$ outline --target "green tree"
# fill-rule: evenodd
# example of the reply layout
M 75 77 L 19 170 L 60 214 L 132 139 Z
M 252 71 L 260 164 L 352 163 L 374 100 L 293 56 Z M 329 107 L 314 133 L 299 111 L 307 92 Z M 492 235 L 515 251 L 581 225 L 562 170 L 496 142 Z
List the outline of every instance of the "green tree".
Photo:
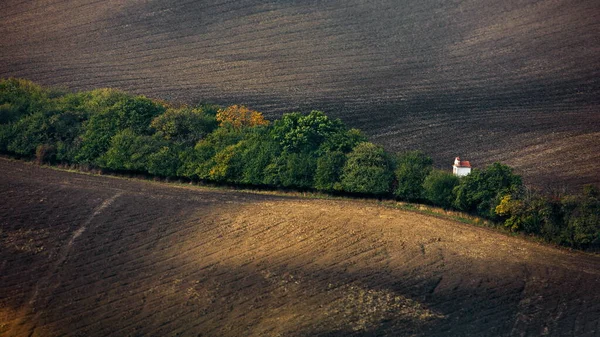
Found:
M 192 150 L 188 150 L 182 151 L 182 166 L 180 170 L 181 174 L 186 177 L 210 180 L 215 180 L 218 175 L 211 174 L 211 171 L 217 164 L 215 156 L 228 147 L 235 145 L 244 139 L 245 134 L 245 130 L 238 130 L 231 128 L 218 128 L 198 142 Z
M 281 146 L 281 154 L 265 168 L 265 183 L 288 187 L 314 188 L 316 182 L 321 190 L 331 190 L 334 184 L 339 182 L 339 177 L 345 160 L 339 157 L 344 158 L 344 154 L 349 152 L 360 142 L 365 139 L 358 130 L 348 130 L 339 119 L 331 119 L 322 112 L 315 110 L 306 115 L 298 113 L 287 113 L 279 120 L 275 121 L 272 131 L 272 138 Z M 340 167 L 332 167 L 337 163 Z M 315 179 L 317 174 L 318 184 Z
M 180 152 L 180 148 L 174 144 L 165 144 L 157 151 L 149 155 L 147 165 L 148 173 L 155 175 L 166 177 L 176 177 L 181 167 Z
M 347 160 L 344 166 L 341 181 L 342 188 L 346 191 L 350 192 L 380 195 L 384 195 L 390 192 L 390 187 L 393 177 L 391 161 L 386 152 L 380 147 L 368 142 L 364 142 L 357 145 L 353 151 L 347 155 Z
M 129 129 L 135 134 L 144 135 L 151 135 L 150 123 L 153 118 L 164 112 L 165 107 L 149 99 L 142 96 L 129 96 L 113 91 L 99 91 L 92 96 L 90 100 L 86 105 L 94 109 L 102 109 L 92 113 L 89 119 L 83 125 L 83 133 L 81 137 L 81 147 L 76 159 L 81 162 L 94 163 L 98 157 L 108 150 L 112 137 L 122 130 Z
M 170 108 L 164 113 L 153 119 L 151 126 L 157 131 L 155 132 L 166 140 L 190 146 L 194 145 L 217 128 L 218 123 L 214 116 L 206 113 L 202 108 L 197 108 L 193 109 L 188 107 L 183 107 L 179 108 Z
M 178 157 L 179 165 L 177 172 L 177 176 L 185 177 L 191 179 L 199 179 L 197 172 L 196 173 L 198 164 L 202 159 L 198 150 L 197 147 L 200 142 L 193 148 L 185 147 L 181 148 L 178 153 Z M 214 156 L 213 152 L 210 156 Z
M 367 138 L 362 134 L 360 130 L 356 129 L 344 130 L 346 129 L 339 129 L 334 132 L 327 134 L 322 143 L 319 150 L 319 155 L 323 156 L 327 153 L 331 153 L 340 152 L 346 154 L 352 151 L 359 143 L 367 141 Z
M 296 153 L 317 151 L 324 142 L 334 134 L 346 132 L 345 127 L 339 119 L 330 119 L 321 111 L 314 110 L 309 115 L 303 115 L 299 113 L 292 113 L 284 114 L 280 120 L 276 121 L 273 130 L 273 138 L 280 143 L 284 151 Z
M 515 200 L 509 195 L 505 195 L 500 201 L 500 202 L 495 208 L 495 213 L 500 216 L 506 218 L 504 225 L 514 231 L 521 230 L 524 218 L 526 215 L 526 211 L 524 203 L 522 200 Z
M 214 157 L 218 151 L 209 141 L 204 140 L 197 143 L 194 149 L 194 151 L 187 156 L 185 164 L 184 164 L 187 169 L 184 175 L 191 178 L 210 179 L 210 171 L 215 164 Z
M 49 144 L 49 131 L 50 127 L 49 118 L 46 113 L 40 111 L 23 117 L 11 125 L 10 136 L 11 138 L 7 145 L 7 150 L 13 153 L 25 156 L 33 156 L 39 144 Z
M 131 97 L 132 96 L 120 90 L 109 88 L 103 88 L 101 89 L 97 89 L 81 93 L 80 97 L 65 98 L 67 104 L 70 104 L 78 107 L 83 111 L 87 111 L 90 115 L 99 113 Z
M 423 194 L 425 198 L 435 205 L 445 208 L 450 208 L 454 199 L 453 189 L 459 184 L 459 178 L 449 172 L 438 170 L 432 170 L 425 179 L 423 183 Z
M 159 152 L 162 147 L 166 145 L 164 142 L 150 136 L 140 135 L 136 134 L 132 129 L 126 129 L 121 131 L 111 139 L 111 143 L 109 149 L 99 158 L 97 162 L 101 167 L 116 170 L 121 170 L 141 172 L 148 172 L 148 160 L 152 154 Z
M 235 183 L 240 182 L 242 176 L 243 168 L 242 156 L 245 144 L 244 140 L 232 145 L 228 146 L 216 153 L 213 159 L 214 163 L 213 167 L 209 170 L 209 179 L 217 181 Z
M 411 151 L 398 155 L 396 162 L 395 176 L 397 181 L 397 185 L 394 191 L 394 195 L 398 198 L 409 201 L 417 201 L 423 199 L 423 182 L 432 169 L 432 162 L 431 158 L 427 156 L 420 151 Z
M 143 96 L 137 96 L 133 97 L 128 97 L 127 99 L 117 102 L 114 106 L 110 108 L 111 112 L 115 113 L 117 117 L 119 129 L 122 130 L 128 128 L 132 129 L 136 133 L 150 135 L 151 133 L 151 128 L 150 123 L 155 117 L 165 112 L 165 107 L 159 104 L 154 101 Z
M 531 234 L 540 234 L 555 227 L 552 231 L 552 235 L 545 238 L 552 241 L 559 236 L 563 226 L 562 214 L 555 214 L 552 208 L 552 201 L 549 199 L 531 191 L 526 190 L 521 195 L 517 195 L 518 199 L 511 195 L 504 195 L 495 209 L 496 214 L 504 219 L 504 225 L 514 231 L 522 231 Z M 555 208 L 560 211 L 560 207 Z
M 262 185 L 265 184 L 265 176 L 268 166 L 276 160 L 274 159 L 281 155 L 281 148 L 278 142 L 274 141 L 270 136 L 270 129 L 267 127 L 254 127 L 250 133 L 246 136 L 246 146 L 242 155 L 242 159 L 244 166 L 242 176 L 242 182 L 246 184 Z
M 565 220 L 565 226 L 561 236 L 563 241 L 570 246 L 582 249 L 600 249 L 600 193 L 596 187 L 592 185 L 585 185 L 581 195 L 565 197 L 562 201 Z
M 316 158 L 310 153 L 294 153 L 284 152 L 281 158 L 285 164 L 281 171 L 281 184 L 285 187 L 292 187 L 305 189 L 306 188 L 314 188 L 314 177 L 316 166 Z
M 315 188 L 322 191 L 332 191 L 341 189 L 341 178 L 342 172 L 346 159 L 346 155 L 340 151 L 335 151 L 333 152 L 327 152 L 318 158 L 315 175 Z
M 112 137 L 119 132 L 119 125 L 117 120 L 111 110 L 92 115 L 89 120 L 84 123 L 80 142 L 81 146 L 75 158 L 77 162 L 88 163 L 94 163 L 98 157 L 108 150 L 110 146 Z
M 459 185 L 453 190 L 456 197 L 454 201 L 454 206 L 460 210 L 471 212 L 475 212 L 482 216 L 494 219 L 496 216 L 495 208 L 500 202 L 502 197 L 506 195 L 517 195 L 521 192 L 522 186 L 522 181 L 520 176 L 514 174 L 511 167 L 499 163 L 495 163 L 482 170 L 474 169 L 470 174 L 462 178 Z
M 266 166 L 264 172 L 264 184 L 273 186 L 299 188 L 305 189 L 314 187 L 314 177 L 316 166 L 316 159 L 312 153 L 292 153 L 283 151 L 279 156 L 273 158 L 273 161 Z
M 0 124 L 4 124 L 14 122 L 27 115 L 48 110 L 52 106 L 48 96 L 48 91 L 40 86 L 30 81 L 22 79 L 10 78 L 0 80 Z

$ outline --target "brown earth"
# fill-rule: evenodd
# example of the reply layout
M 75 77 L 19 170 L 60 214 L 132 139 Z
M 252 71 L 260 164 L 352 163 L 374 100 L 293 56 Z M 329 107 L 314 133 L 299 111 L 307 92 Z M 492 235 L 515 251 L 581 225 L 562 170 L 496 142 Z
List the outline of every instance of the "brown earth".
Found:
M 600 183 L 600 2 L 596 0 L 411 0 L 400 2 L 392 0 L 269 1 L 247 0 L 168 1 L 150 0 L 47 0 L 39 1 L 5 0 L 0 2 L 0 77 L 15 76 L 72 89 L 114 87 L 157 98 L 194 103 L 202 100 L 224 104 L 245 103 L 273 117 L 294 110 L 321 109 L 354 127 L 361 128 L 376 142 L 393 151 L 421 149 L 432 155 L 436 165 L 448 169 L 457 154 L 478 167 L 500 160 L 514 166 L 529 183 L 545 187 L 574 189 L 586 183 Z
M 198 188 L 57 171 L 0 158 L 0 336 L 458 336 L 599 336 L 600 328 L 600 257 L 552 248 L 482 228 L 360 201 L 311 199 Z

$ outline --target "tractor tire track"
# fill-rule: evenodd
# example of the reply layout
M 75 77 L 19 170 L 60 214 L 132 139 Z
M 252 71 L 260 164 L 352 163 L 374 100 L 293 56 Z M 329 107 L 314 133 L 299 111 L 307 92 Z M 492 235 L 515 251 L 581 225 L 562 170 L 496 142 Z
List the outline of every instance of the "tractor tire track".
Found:
M 36 326 L 35 323 L 39 318 L 40 312 L 46 308 L 53 295 L 55 289 L 59 287 L 61 281 L 52 280 L 58 273 L 59 268 L 63 265 L 72 249 L 75 240 L 79 237 L 86 231 L 93 220 L 116 200 L 122 193 L 118 193 L 105 200 L 95 209 L 90 217 L 76 230 L 72 234 L 70 239 L 67 244 L 62 247 L 55 261 L 49 269 L 46 275 L 37 282 L 28 303 L 28 312 L 22 316 L 26 317 L 32 315 L 31 321 L 33 324 L 26 335 L 31 336 L 35 333 Z M 43 296 L 40 300 L 40 288 Z M 15 325 L 21 325 L 21 322 Z M 16 335 L 23 333 L 22 331 Z

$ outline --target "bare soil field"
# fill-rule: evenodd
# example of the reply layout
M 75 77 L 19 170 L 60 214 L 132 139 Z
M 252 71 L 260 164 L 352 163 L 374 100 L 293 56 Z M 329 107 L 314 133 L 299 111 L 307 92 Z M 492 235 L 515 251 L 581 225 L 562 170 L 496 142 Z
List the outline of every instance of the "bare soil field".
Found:
M 0 3 L 0 77 L 14 76 L 71 89 L 114 87 L 147 96 L 191 103 L 201 101 L 248 104 L 272 117 L 294 110 L 320 109 L 363 131 L 389 150 L 421 149 L 431 154 L 437 166 L 448 168 L 457 154 L 479 167 L 499 160 L 516 167 L 528 182 L 539 186 L 576 188 L 585 183 L 600 184 L 600 4 L 597 0 L 532 0 L 402 1 L 383 0 L 285 1 L 230 0 L 188 1 L 47 0 L 41 1 L 5 0 Z
M 198 188 L 58 171 L 0 158 L 0 336 L 430 336 L 599 336 L 600 328 L 600 257 L 557 249 L 456 222 L 352 200 L 322 200 Z

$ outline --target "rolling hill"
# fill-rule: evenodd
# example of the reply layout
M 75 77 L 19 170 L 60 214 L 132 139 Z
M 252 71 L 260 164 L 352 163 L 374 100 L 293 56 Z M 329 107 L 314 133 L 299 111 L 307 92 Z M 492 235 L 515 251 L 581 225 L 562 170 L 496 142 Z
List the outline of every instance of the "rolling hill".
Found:
M 418 1 L 284 1 L 228 0 L 192 1 L 45 0 L 41 1 L 4 0 L 0 5 L 0 77 L 23 77 L 47 85 L 56 85 L 71 89 L 116 87 L 147 96 L 191 103 L 202 101 L 247 104 L 273 117 L 287 111 L 319 109 L 365 131 L 371 139 L 390 150 L 421 149 L 432 155 L 438 167 L 448 167 L 457 154 L 479 167 L 500 160 L 516 168 L 529 182 L 538 186 L 574 188 L 586 183 L 600 183 L 600 4 L 596 0 Z
M 65 172 L 0 158 L 0 335 L 5 336 L 465 336 L 594 336 L 600 334 L 600 256 L 551 248 L 489 230 L 434 217 L 383 207 L 371 202 L 344 200 L 323 200 L 199 188 Z

